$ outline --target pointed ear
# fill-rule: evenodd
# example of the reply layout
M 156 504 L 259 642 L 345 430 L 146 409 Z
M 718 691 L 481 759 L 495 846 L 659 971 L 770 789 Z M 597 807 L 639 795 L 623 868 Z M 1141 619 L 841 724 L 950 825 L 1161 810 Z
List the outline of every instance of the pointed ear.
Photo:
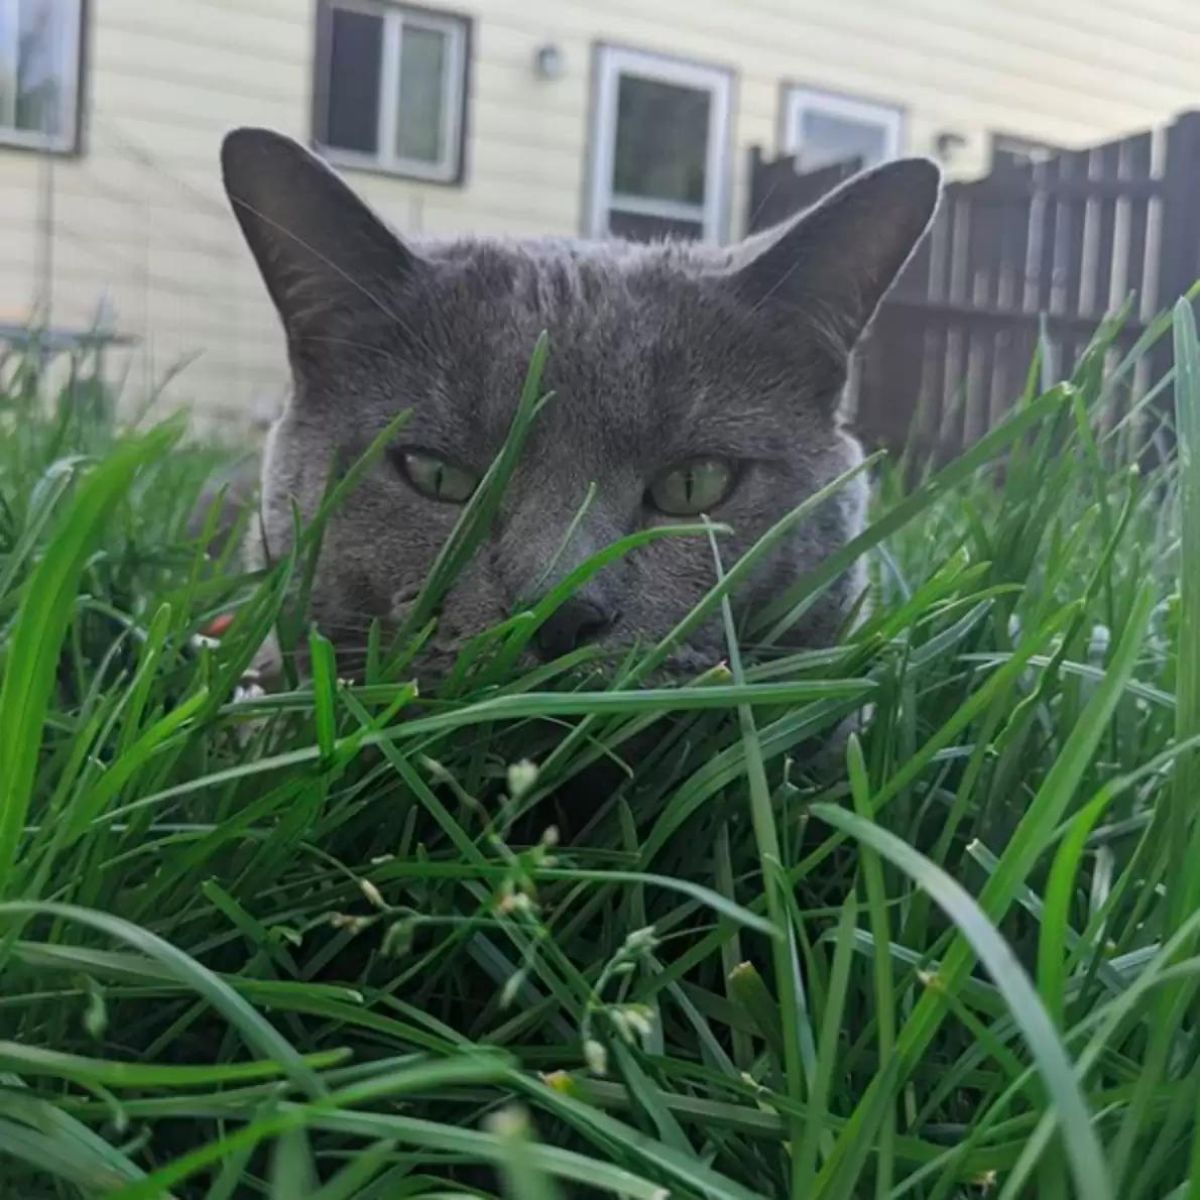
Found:
M 940 195 L 940 171 L 930 160 L 910 159 L 893 162 L 854 177 L 797 218 L 744 242 L 738 250 L 734 278 L 738 288 L 754 306 L 782 305 L 808 319 L 828 350 L 842 358 L 850 352 L 930 223 Z
M 318 325 L 323 329 L 352 326 L 358 331 L 396 323 L 390 301 L 401 281 L 422 264 L 333 171 L 293 140 L 267 130 L 243 128 L 226 135 L 221 154 L 224 184 L 236 216 L 293 347 Z

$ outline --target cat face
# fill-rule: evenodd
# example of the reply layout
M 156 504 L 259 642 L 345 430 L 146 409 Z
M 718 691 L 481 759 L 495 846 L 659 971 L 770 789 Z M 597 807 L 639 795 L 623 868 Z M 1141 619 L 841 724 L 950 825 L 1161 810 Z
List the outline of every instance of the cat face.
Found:
M 354 461 L 401 410 L 412 414 L 391 447 L 336 512 L 327 529 L 312 597 L 313 614 L 353 670 L 372 618 L 393 626 L 403 620 L 474 487 L 505 441 L 537 337 L 547 330 L 551 348 L 541 384 L 555 395 L 537 417 L 488 538 L 445 599 L 426 668 L 444 670 L 465 641 L 531 603 L 582 562 L 625 534 L 706 514 L 734 531 L 719 542 L 728 566 L 780 517 L 861 459 L 858 445 L 838 422 L 837 407 L 849 353 L 931 217 L 939 190 L 937 168 L 915 159 L 860 176 L 802 219 L 733 247 L 481 239 L 402 243 L 320 162 L 285 137 L 243 129 L 230 135 L 222 152 L 226 187 L 286 330 L 295 394 L 270 436 L 263 477 L 265 553 L 278 557 L 293 536 L 292 504 L 310 517 L 320 502 L 331 466 Z M 539 632 L 533 643 L 541 657 L 554 658 L 588 641 L 616 649 L 664 637 L 713 584 L 716 570 L 707 537 L 654 540 L 601 570 Z M 865 485 L 857 480 L 796 529 L 737 597 L 739 604 L 761 604 L 861 529 Z M 831 590 L 794 636 L 808 645 L 828 641 L 857 597 L 862 572 L 852 571 Z M 725 656 L 719 627 L 696 631 L 672 661 L 680 670 L 700 670 Z

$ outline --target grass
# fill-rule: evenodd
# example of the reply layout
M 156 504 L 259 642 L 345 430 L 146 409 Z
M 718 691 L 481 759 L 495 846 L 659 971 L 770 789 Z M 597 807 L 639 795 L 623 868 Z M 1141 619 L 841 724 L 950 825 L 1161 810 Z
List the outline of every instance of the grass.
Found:
M 362 681 L 342 682 L 335 652 L 301 611 L 324 521 L 265 578 L 206 558 L 187 518 L 218 457 L 167 427 L 121 430 L 83 363 L 56 397 L 27 361 L 0 363 L 0 1196 L 316 1200 L 422 1197 L 963 1200 L 980 1196 L 1141 1200 L 1200 1198 L 1200 823 L 1200 348 L 1186 303 L 1126 353 L 1115 322 L 1101 331 L 1068 380 L 1044 392 L 1032 383 L 1003 426 L 939 471 L 876 461 L 875 520 L 861 539 L 740 629 L 729 601 L 756 558 L 815 506 L 788 515 L 741 564 L 722 561 L 720 528 L 698 524 L 669 534 L 710 539 L 721 582 L 681 628 L 711 616 L 726 621 L 728 659 L 685 687 L 642 686 L 670 647 L 644 647 L 609 676 L 589 669 L 587 652 L 519 677 L 513 665 L 540 620 L 607 557 L 581 567 L 548 600 L 480 639 L 435 692 L 418 695 L 407 671 L 445 589 L 490 528 L 499 495 L 539 407 L 539 347 L 509 444 L 468 509 L 398 645 L 375 641 Z M 839 648 L 797 653 L 773 644 L 847 560 L 866 551 L 873 564 L 875 607 Z M 1150 408 L 1124 422 L 1134 361 L 1174 339 L 1177 458 L 1145 455 Z M 308 640 L 312 679 L 234 703 L 236 684 L 270 628 L 291 648 Z M 823 766 L 813 747 L 868 701 L 874 716 Z M 197 637 L 216 615 L 238 613 L 218 644 Z

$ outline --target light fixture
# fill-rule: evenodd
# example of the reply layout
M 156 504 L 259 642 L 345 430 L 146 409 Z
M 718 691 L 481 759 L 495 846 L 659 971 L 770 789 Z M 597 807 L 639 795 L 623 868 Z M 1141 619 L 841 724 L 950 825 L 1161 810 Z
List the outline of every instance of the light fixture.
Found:
M 966 137 L 957 131 L 946 130 L 938 133 L 935 138 L 935 152 L 938 159 L 945 163 L 950 162 L 967 143 Z
M 556 80 L 562 77 L 565 72 L 565 58 L 560 48 L 551 42 L 540 47 L 535 54 L 535 73 L 544 80 Z

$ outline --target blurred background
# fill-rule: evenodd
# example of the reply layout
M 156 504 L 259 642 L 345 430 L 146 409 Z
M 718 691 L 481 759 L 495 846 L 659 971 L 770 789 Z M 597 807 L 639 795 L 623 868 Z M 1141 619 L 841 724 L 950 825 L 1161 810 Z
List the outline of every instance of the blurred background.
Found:
M 19 341 L 33 327 L 49 351 L 84 338 L 99 342 L 130 394 L 148 396 L 170 375 L 169 400 L 190 406 L 200 427 L 236 438 L 274 416 L 287 387 L 281 335 L 218 185 L 217 147 L 231 126 L 258 124 L 288 133 L 325 155 L 400 232 L 606 235 L 732 240 L 809 204 L 853 170 L 912 153 L 938 158 L 952 180 L 936 226 L 882 315 L 852 388 L 857 421 L 874 441 L 920 440 L 951 449 L 978 436 L 1014 398 L 1040 329 L 1060 364 L 1082 346 L 1100 315 L 1132 298 L 1126 341 L 1200 274 L 1200 132 L 1188 109 L 1200 106 L 1200 4 L 1182 0 L 686 0 L 467 0 L 446 6 L 374 0 L 0 0 L 0 336 Z

